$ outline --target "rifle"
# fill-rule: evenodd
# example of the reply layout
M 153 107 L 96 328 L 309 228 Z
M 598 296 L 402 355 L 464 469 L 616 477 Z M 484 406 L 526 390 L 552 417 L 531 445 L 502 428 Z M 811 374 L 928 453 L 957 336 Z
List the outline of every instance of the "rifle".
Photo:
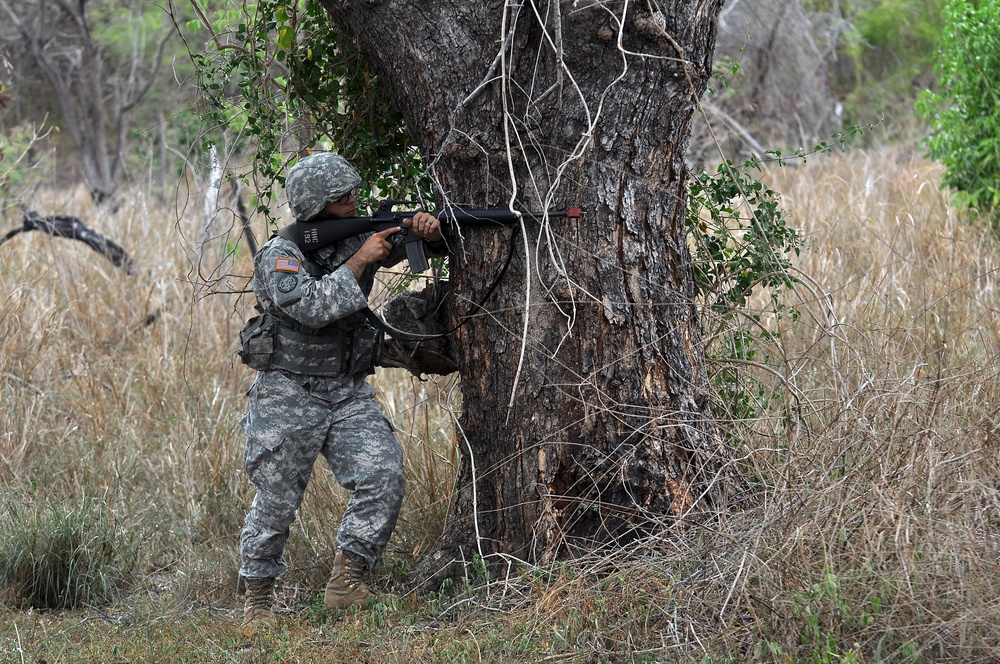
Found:
M 402 230 L 389 236 L 389 241 L 395 246 L 405 245 L 407 257 L 411 272 L 418 273 L 429 269 L 422 238 L 402 223 L 404 219 L 411 218 L 420 210 L 394 211 L 394 207 L 401 205 L 415 205 L 412 201 L 387 200 L 379 203 L 377 214 L 371 216 L 347 218 L 328 217 L 294 222 L 279 231 L 282 236 L 296 243 L 303 252 L 311 252 L 336 243 L 353 236 L 380 231 L 399 226 Z M 482 227 L 496 225 L 511 226 L 519 223 L 519 216 L 541 218 L 544 213 L 536 212 L 512 212 L 508 209 L 496 208 L 477 209 L 450 207 L 432 213 L 439 221 L 454 223 L 461 227 Z M 582 218 L 583 214 L 580 208 L 569 208 L 565 210 L 548 211 L 548 217 Z

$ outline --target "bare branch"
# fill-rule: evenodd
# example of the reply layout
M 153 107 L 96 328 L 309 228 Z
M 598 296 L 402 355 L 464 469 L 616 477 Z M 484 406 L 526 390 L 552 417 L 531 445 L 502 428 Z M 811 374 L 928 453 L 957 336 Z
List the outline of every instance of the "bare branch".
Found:
M 110 260 L 127 274 L 133 274 L 133 260 L 123 248 L 116 242 L 84 224 L 78 217 L 65 215 L 44 216 L 32 211 L 24 210 L 23 225 L 8 232 L 0 240 L 0 245 L 21 233 L 39 230 L 51 236 L 77 240 L 85 243 L 92 249 Z

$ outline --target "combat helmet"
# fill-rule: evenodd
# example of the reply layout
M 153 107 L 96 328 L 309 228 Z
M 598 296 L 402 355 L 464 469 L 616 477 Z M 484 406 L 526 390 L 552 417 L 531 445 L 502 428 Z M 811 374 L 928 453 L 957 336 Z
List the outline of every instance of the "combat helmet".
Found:
M 302 159 L 289 170 L 285 185 L 287 199 L 293 216 L 298 220 L 304 221 L 316 216 L 328 202 L 335 201 L 349 192 L 362 182 L 362 178 L 355 168 L 344 158 L 334 153 L 324 152 L 310 155 Z

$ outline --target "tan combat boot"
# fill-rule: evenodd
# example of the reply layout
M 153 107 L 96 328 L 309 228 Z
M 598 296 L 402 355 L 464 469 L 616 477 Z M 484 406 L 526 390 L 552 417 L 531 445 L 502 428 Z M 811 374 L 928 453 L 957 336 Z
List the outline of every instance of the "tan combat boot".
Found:
M 362 579 L 363 575 L 366 570 L 366 564 L 364 560 L 338 549 L 335 556 L 332 573 L 325 590 L 324 600 L 326 607 L 344 609 L 354 604 L 360 604 L 375 596 L 369 589 Z
M 274 598 L 274 592 L 275 578 L 245 578 L 246 593 L 243 624 L 247 625 L 251 623 L 265 623 L 270 624 L 274 622 L 275 616 L 272 610 L 272 606 Z

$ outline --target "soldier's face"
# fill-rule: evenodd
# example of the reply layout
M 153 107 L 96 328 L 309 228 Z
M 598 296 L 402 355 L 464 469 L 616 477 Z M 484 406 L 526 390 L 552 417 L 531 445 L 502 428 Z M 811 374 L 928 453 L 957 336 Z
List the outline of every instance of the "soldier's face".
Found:
M 336 201 L 328 202 L 323 209 L 321 214 L 324 216 L 345 217 L 354 217 L 356 213 L 355 209 L 356 201 L 355 195 L 351 193 Z

